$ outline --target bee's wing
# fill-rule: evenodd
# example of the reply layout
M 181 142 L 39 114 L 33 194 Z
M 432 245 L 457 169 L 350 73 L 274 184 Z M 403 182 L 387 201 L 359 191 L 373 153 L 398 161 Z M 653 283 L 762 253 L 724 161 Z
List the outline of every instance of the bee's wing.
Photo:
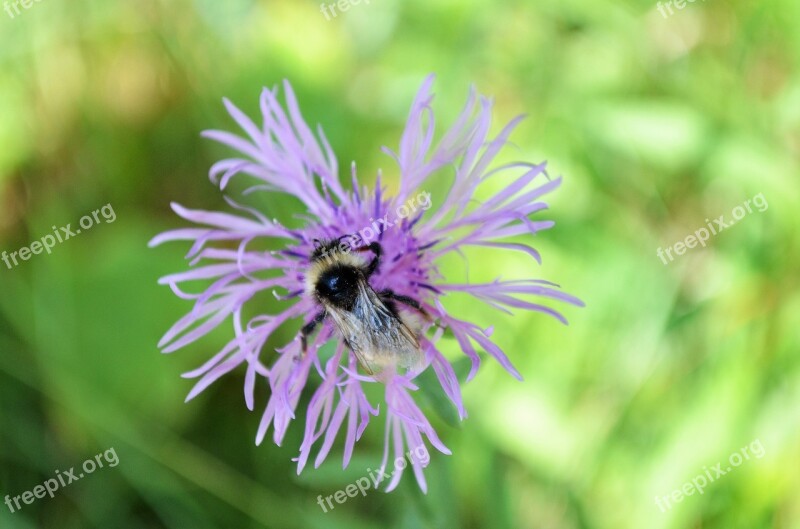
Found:
M 370 375 L 375 375 L 375 373 L 369 366 L 366 359 L 362 353 L 356 349 L 352 347 L 350 347 L 357 359 L 359 363 L 366 372 Z
M 330 316 L 363 367 L 371 374 L 378 372 L 389 366 L 408 368 L 418 364 L 422 355 L 417 337 L 412 330 L 385 305 L 366 281 L 362 279 L 359 283 L 358 295 L 352 312 L 333 308 L 328 310 Z
M 408 343 L 412 343 L 416 349 L 420 349 L 419 342 L 417 336 L 413 333 L 406 323 L 399 319 L 398 320 L 400 326 L 399 329 L 400 333 L 403 337 Z

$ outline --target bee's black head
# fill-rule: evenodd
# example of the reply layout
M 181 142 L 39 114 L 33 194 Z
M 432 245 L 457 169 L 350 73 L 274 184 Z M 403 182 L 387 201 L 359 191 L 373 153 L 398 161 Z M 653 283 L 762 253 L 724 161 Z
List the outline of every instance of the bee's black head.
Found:
M 321 273 L 315 284 L 315 292 L 322 299 L 326 300 L 336 307 L 349 311 L 353 310 L 359 289 L 359 283 L 362 279 L 362 274 L 357 268 L 347 265 L 334 265 Z

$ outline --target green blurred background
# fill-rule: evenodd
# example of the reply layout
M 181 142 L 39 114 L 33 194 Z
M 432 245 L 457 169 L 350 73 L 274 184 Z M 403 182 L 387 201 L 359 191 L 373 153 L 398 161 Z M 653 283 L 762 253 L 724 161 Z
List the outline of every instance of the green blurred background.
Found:
M 11 269 L 0 264 L 0 495 L 21 493 L 113 446 L 119 462 L 13 513 L 0 503 L 0 528 L 280 528 L 307 527 L 478 528 L 800 528 L 800 362 L 798 358 L 798 152 L 800 148 L 800 4 L 795 0 L 748 2 L 698 1 L 663 17 L 654 2 L 371 0 L 327 21 L 316 1 L 195 0 L 126 2 L 42 0 L 13 18 L 0 11 L 0 250 L 12 252 L 110 202 L 118 216 Z M 350 467 L 342 472 L 339 447 L 322 467 L 296 476 L 294 464 L 304 423 L 296 420 L 281 447 L 253 444 L 266 393 L 252 414 L 243 406 L 241 369 L 226 377 L 188 404 L 182 402 L 193 382 L 178 376 L 209 358 L 232 336 L 229 324 L 187 349 L 165 357 L 155 348 L 160 335 L 191 307 L 155 282 L 160 275 L 185 269 L 183 243 L 148 249 L 147 241 L 159 231 L 188 225 L 169 211 L 170 200 L 195 208 L 229 209 L 206 175 L 210 164 L 230 152 L 198 136 L 202 129 L 235 129 L 220 101 L 224 95 L 255 117 L 261 87 L 292 81 L 307 121 L 322 124 L 344 168 L 357 159 L 362 182 L 370 184 L 379 166 L 396 186 L 396 169 L 378 147 L 397 145 L 413 95 L 427 73 L 436 72 L 438 125 L 449 123 L 462 106 L 470 83 L 496 100 L 494 130 L 519 113 L 527 113 L 506 159 L 548 160 L 550 173 L 565 175 L 565 184 L 549 199 L 556 226 L 532 240 L 545 259 L 540 268 L 523 255 L 496 259 L 483 252 L 469 254 L 471 279 L 538 277 L 555 281 L 587 303 L 586 309 L 566 308 L 569 328 L 541 314 L 506 316 L 472 303 L 457 314 L 496 327 L 495 338 L 526 378 L 520 384 L 492 361 L 463 389 L 470 417 L 458 429 L 429 412 L 452 457 L 434 453 L 425 496 L 408 473 L 397 491 L 356 497 L 325 515 L 315 502 L 377 467 L 382 450 L 383 416 L 370 425 Z M 669 246 L 760 192 L 770 205 L 665 266 L 655 250 Z M 654 502 L 757 439 L 765 456 L 748 462 L 663 513 Z M 268 196 L 257 206 L 284 220 L 300 209 Z M 447 277 L 462 278 L 462 260 L 444 265 Z M 445 339 L 445 349 L 456 359 L 456 344 Z

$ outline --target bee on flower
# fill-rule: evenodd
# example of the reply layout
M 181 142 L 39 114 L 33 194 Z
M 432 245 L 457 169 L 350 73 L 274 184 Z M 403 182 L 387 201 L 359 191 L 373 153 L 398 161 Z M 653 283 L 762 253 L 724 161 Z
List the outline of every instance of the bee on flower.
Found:
M 561 179 L 548 179 L 544 164 L 517 163 L 495 166 L 494 160 L 521 118 L 514 119 L 494 137 L 489 136 L 492 102 L 471 90 L 465 107 L 452 126 L 434 143 L 432 76 L 424 81 L 414 101 L 397 152 L 384 149 L 396 162 L 400 189 L 390 197 L 382 187 L 379 174 L 373 189 L 357 184 L 355 164 L 351 166 L 350 189 L 343 187 L 336 158 L 320 126 L 314 134 L 304 120 L 289 82 L 284 82 L 285 109 L 274 90 L 264 89 L 260 99 L 262 123 L 257 124 L 227 100 L 223 102 L 245 136 L 209 130 L 204 135 L 233 149 L 238 155 L 212 165 L 209 178 L 224 191 L 234 176 L 249 176 L 254 184 L 245 191 L 287 194 L 301 201 L 308 210 L 304 227 L 291 229 L 256 210 L 227 199 L 238 214 L 192 210 L 173 203 L 174 212 L 196 225 L 156 235 L 150 246 L 176 240 L 191 241 L 189 270 L 160 278 L 180 297 L 194 301 L 193 309 L 167 332 L 159 344 L 165 354 L 189 345 L 230 319 L 233 329 L 232 340 L 206 363 L 183 376 L 197 379 L 187 401 L 239 366 L 245 367 L 244 400 L 250 410 L 255 409 L 255 384 L 265 384 L 269 391 L 256 440 L 260 445 L 272 425 L 273 442 L 280 445 L 310 378 L 318 379 L 305 414 L 305 434 L 297 458 L 299 474 L 316 448 L 315 467 L 327 457 L 340 430 L 344 436 L 343 465 L 348 465 L 356 443 L 382 407 L 366 399 L 365 384 L 380 384 L 384 388 L 385 446 L 381 474 L 389 462 L 428 444 L 445 454 L 450 453 L 413 397 L 418 386 L 414 379 L 430 368 L 461 419 L 467 417 L 454 369 L 441 353 L 439 343 L 444 335 L 452 336 L 472 363 L 467 382 L 477 374 L 483 350 L 516 378 L 522 378 L 505 353 L 489 338 L 492 332 L 445 309 L 442 299 L 453 293 L 464 293 L 506 313 L 511 308 L 542 312 L 567 323 L 558 311 L 529 299 L 544 298 L 582 307 L 581 300 L 562 292 L 554 283 L 537 279 L 497 280 L 483 284 L 454 284 L 441 275 L 436 266 L 442 258 L 472 245 L 496 252 L 521 251 L 542 262 L 535 248 L 508 239 L 552 228 L 554 222 L 530 217 L 548 207 L 541 198 L 558 187 Z M 282 312 L 252 315 L 252 300 L 259 292 L 281 290 Z M 508 186 L 481 203 L 475 197 L 477 189 L 501 173 L 511 175 Z M 283 325 L 300 327 L 294 339 L 273 351 L 264 347 L 268 339 Z M 425 187 L 433 179 L 451 179 L 453 184 L 440 204 L 433 204 Z M 410 466 L 422 491 L 427 489 L 423 471 L 431 459 L 409 456 Z M 278 240 L 283 250 L 271 253 L 255 249 L 257 241 Z M 191 293 L 184 285 L 197 281 L 211 283 L 200 293 Z M 386 490 L 396 488 L 403 470 L 393 473 Z M 320 355 L 321 345 L 335 343 L 332 355 Z

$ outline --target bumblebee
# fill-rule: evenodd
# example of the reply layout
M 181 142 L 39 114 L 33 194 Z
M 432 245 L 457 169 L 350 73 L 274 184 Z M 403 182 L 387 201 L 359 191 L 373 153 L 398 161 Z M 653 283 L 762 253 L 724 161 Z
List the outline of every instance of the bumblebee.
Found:
M 411 369 L 420 365 L 423 357 L 418 338 L 420 325 L 407 315 L 403 315 L 398 311 L 397 302 L 417 310 L 425 319 L 430 319 L 425 310 L 415 299 L 386 290 L 377 292 L 369 285 L 369 279 L 378 269 L 381 259 L 382 249 L 379 243 L 373 242 L 367 246 L 350 251 L 348 246 L 340 244 L 339 240 L 315 241 L 316 247 L 310 258 L 310 266 L 306 276 L 306 294 L 318 302 L 322 309 L 313 319 L 302 327 L 301 336 L 303 352 L 307 350 L 307 340 L 318 324 L 327 319 L 331 321 L 348 347 L 355 355 L 363 369 L 372 376 L 390 368 L 402 368 Z M 368 263 L 353 252 L 372 252 L 374 256 Z

